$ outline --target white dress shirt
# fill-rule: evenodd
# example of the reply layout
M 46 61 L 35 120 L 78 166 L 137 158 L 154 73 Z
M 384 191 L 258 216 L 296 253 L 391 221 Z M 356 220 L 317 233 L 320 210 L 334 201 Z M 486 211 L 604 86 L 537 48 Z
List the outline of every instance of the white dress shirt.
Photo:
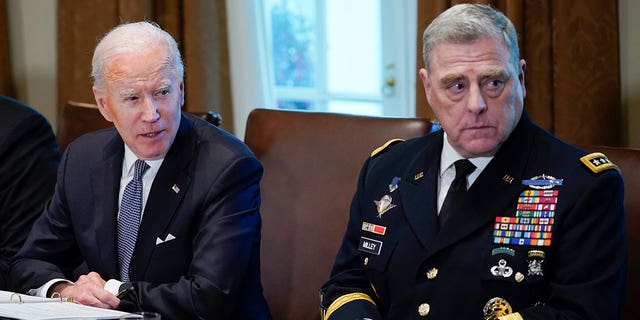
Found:
M 464 159 L 450 144 L 448 141 L 448 137 L 446 133 L 444 133 L 444 140 L 440 164 L 438 184 L 437 211 L 439 214 L 450 186 L 455 176 L 455 166 L 453 165 L 457 160 Z M 468 160 L 472 162 L 477 168 L 467 177 L 468 183 L 468 189 L 473 184 L 480 174 L 486 167 L 493 158 L 493 156 L 488 157 L 483 157 L 469 158 Z

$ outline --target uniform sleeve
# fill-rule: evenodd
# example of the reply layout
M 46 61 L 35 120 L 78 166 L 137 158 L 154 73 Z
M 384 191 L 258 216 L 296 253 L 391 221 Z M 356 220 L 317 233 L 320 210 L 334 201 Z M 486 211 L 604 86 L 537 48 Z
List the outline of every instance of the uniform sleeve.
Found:
M 526 320 L 533 319 L 620 319 L 626 280 L 627 251 L 623 205 L 624 187 L 620 174 L 613 169 L 599 174 L 593 183 L 588 184 L 573 208 L 563 219 L 558 221 L 558 226 L 554 233 L 557 237 L 555 259 L 548 289 L 548 299 L 536 306 L 518 311 L 519 315 Z
M 320 288 L 321 302 L 321 315 L 323 320 L 328 319 L 332 320 L 345 319 L 351 320 L 361 318 L 382 319 L 377 306 L 378 304 L 375 292 L 369 281 L 363 266 L 363 258 L 358 250 L 359 228 L 362 222 L 359 200 L 363 188 L 368 164 L 368 160 L 361 172 L 357 190 L 352 201 L 348 225 L 331 274 L 330 280 Z

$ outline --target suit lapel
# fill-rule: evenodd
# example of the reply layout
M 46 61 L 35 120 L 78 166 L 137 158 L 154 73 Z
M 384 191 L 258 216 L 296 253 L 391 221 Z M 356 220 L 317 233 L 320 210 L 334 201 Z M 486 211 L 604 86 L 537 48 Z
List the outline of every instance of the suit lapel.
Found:
M 530 131 L 531 124 L 524 113 L 522 119 L 510 137 L 503 145 L 495 156 L 468 191 L 468 196 L 461 205 L 464 211 L 450 218 L 448 224 L 443 227 L 434 241 L 433 247 L 429 251 L 429 256 L 455 243 L 488 223 L 503 213 L 506 208 L 514 203 L 514 199 L 526 188 L 521 184 L 531 150 L 532 142 Z
M 398 190 L 404 211 L 411 227 L 419 239 L 422 245 L 426 248 L 430 246 L 437 232 L 436 202 L 438 175 L 440 163 L 440 155 L 442 147 L 442 132 L 436 133 L 439 137 L 428 141 L 434 141 L 428 144 L 425 148 L 414 160 L 408 171 L 400 182 L 400 186 Z
M 188 166 L 196 152 L 196 138 L 195 133 L 189 121 L 183 116 L 176 138 L 170 150 L 164 160 L 152 184 L 142 219 L 131 263 L 132 279 L 143 279 L 152 253 L 156 245 L 156 239 L 166 237 L 165 231 L 172 219 L 191 182 Z
M 107 144 L 103 150 L 103 162 L 96 164 L 92 171 L 91 179 L 93 194 L 92 200 L 95 205 L 95 215 L 90 218 L 95 220 L 95 238 L 96 244 L 90 248 L 98 248 L 99 261 L 104 263 L 99 266 L 91 266 L 89 267 L 100 271 L 101 275 L 106 278 L 118 278 L 117 245 L 116 229 L 117 223 L 117 210 L 118 206 L 117 202 L 120 184 L 120 179 L 122 171 L 122 161 L 124 154 L 123 142 L 114 129 L 114 138 Z

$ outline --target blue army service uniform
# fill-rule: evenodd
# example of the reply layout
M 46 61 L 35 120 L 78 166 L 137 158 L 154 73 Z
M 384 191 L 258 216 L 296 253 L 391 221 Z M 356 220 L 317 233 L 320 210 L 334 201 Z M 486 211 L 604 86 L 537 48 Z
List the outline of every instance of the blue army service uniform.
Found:
M 534 124 L 524 114 L 518 125 L 468 191 L 460 212 L 452 214 L 445 226 L 438 232 L 436 208 L 437 183 L 443 139 L 442 130 L 427 136 L 393 144 L 371 157 L 363 167 L 352 204 L 349 223 L 329 281 L 321 289 L 323 319 L 499 319 L 619 319 L 626 275 L 626 247 L 623 205 L 623 182 L 618 169 L 601 154 L 591 154 L 562 142 Z

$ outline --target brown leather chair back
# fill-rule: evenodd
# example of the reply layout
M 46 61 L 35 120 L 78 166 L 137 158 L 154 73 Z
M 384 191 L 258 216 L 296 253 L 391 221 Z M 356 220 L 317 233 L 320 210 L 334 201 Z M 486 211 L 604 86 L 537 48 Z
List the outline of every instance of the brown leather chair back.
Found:
M 62 108 L 58 121 L 57 138 L 59 147 L 61 151 L 65 150 L 68 144 L 81 135 L 89 132 L 112 126 L 114 125 L 103 118 L 98 109 L 97 105 L 72 101 L 68 101 Z
M 628 266 L 627 294 L 622 319 L 629 320 L 634 320 L 638 319 L 637 305 L 640 300 L 640 258 L 640 196 L 637 194 L 640 189 L 640 149 L 596 146 L 587 148 L 595 152 L 602 152 L 614 163 L 620 168 L 624 179 L 625 193 L 624 205 L 625 209 L 627 237 L 628 241 L 628 253 L 629 257 Z
M 409 138 L 424 135 L 430 131 L 431 125 L 428 120 L 413 118 L 383 118 L 309 112 L 256 109 L 250 113 L 247 123 L 245 141 L 264 165 L 264 174 L 261 184 L 262 203 L 261 208 L 262 217 L 261 272 L 265 295 L 274 318 L 280 320 L 319 319 L 319 288 L 329 277 L 348 219 L 351 199 L 355 191 L 359 171 L 372 150 L 393 138 Z
M 88 103 L 84 103 L 73 101 L 68 101 L 62 108 L 58 123 L 57 136 L 58 144 L 61 151 L 65 150 L 68 144 L 81 135 L 89 132 L 112 126 L 114 125 L 103 118 L 98 109 L 97 105 Z M 216 126 L 220 126 L 222 122 L 222 117 L 218 113 L 211 111 L 206 111 L 202 112 L 189 112 L 203 119 Z

